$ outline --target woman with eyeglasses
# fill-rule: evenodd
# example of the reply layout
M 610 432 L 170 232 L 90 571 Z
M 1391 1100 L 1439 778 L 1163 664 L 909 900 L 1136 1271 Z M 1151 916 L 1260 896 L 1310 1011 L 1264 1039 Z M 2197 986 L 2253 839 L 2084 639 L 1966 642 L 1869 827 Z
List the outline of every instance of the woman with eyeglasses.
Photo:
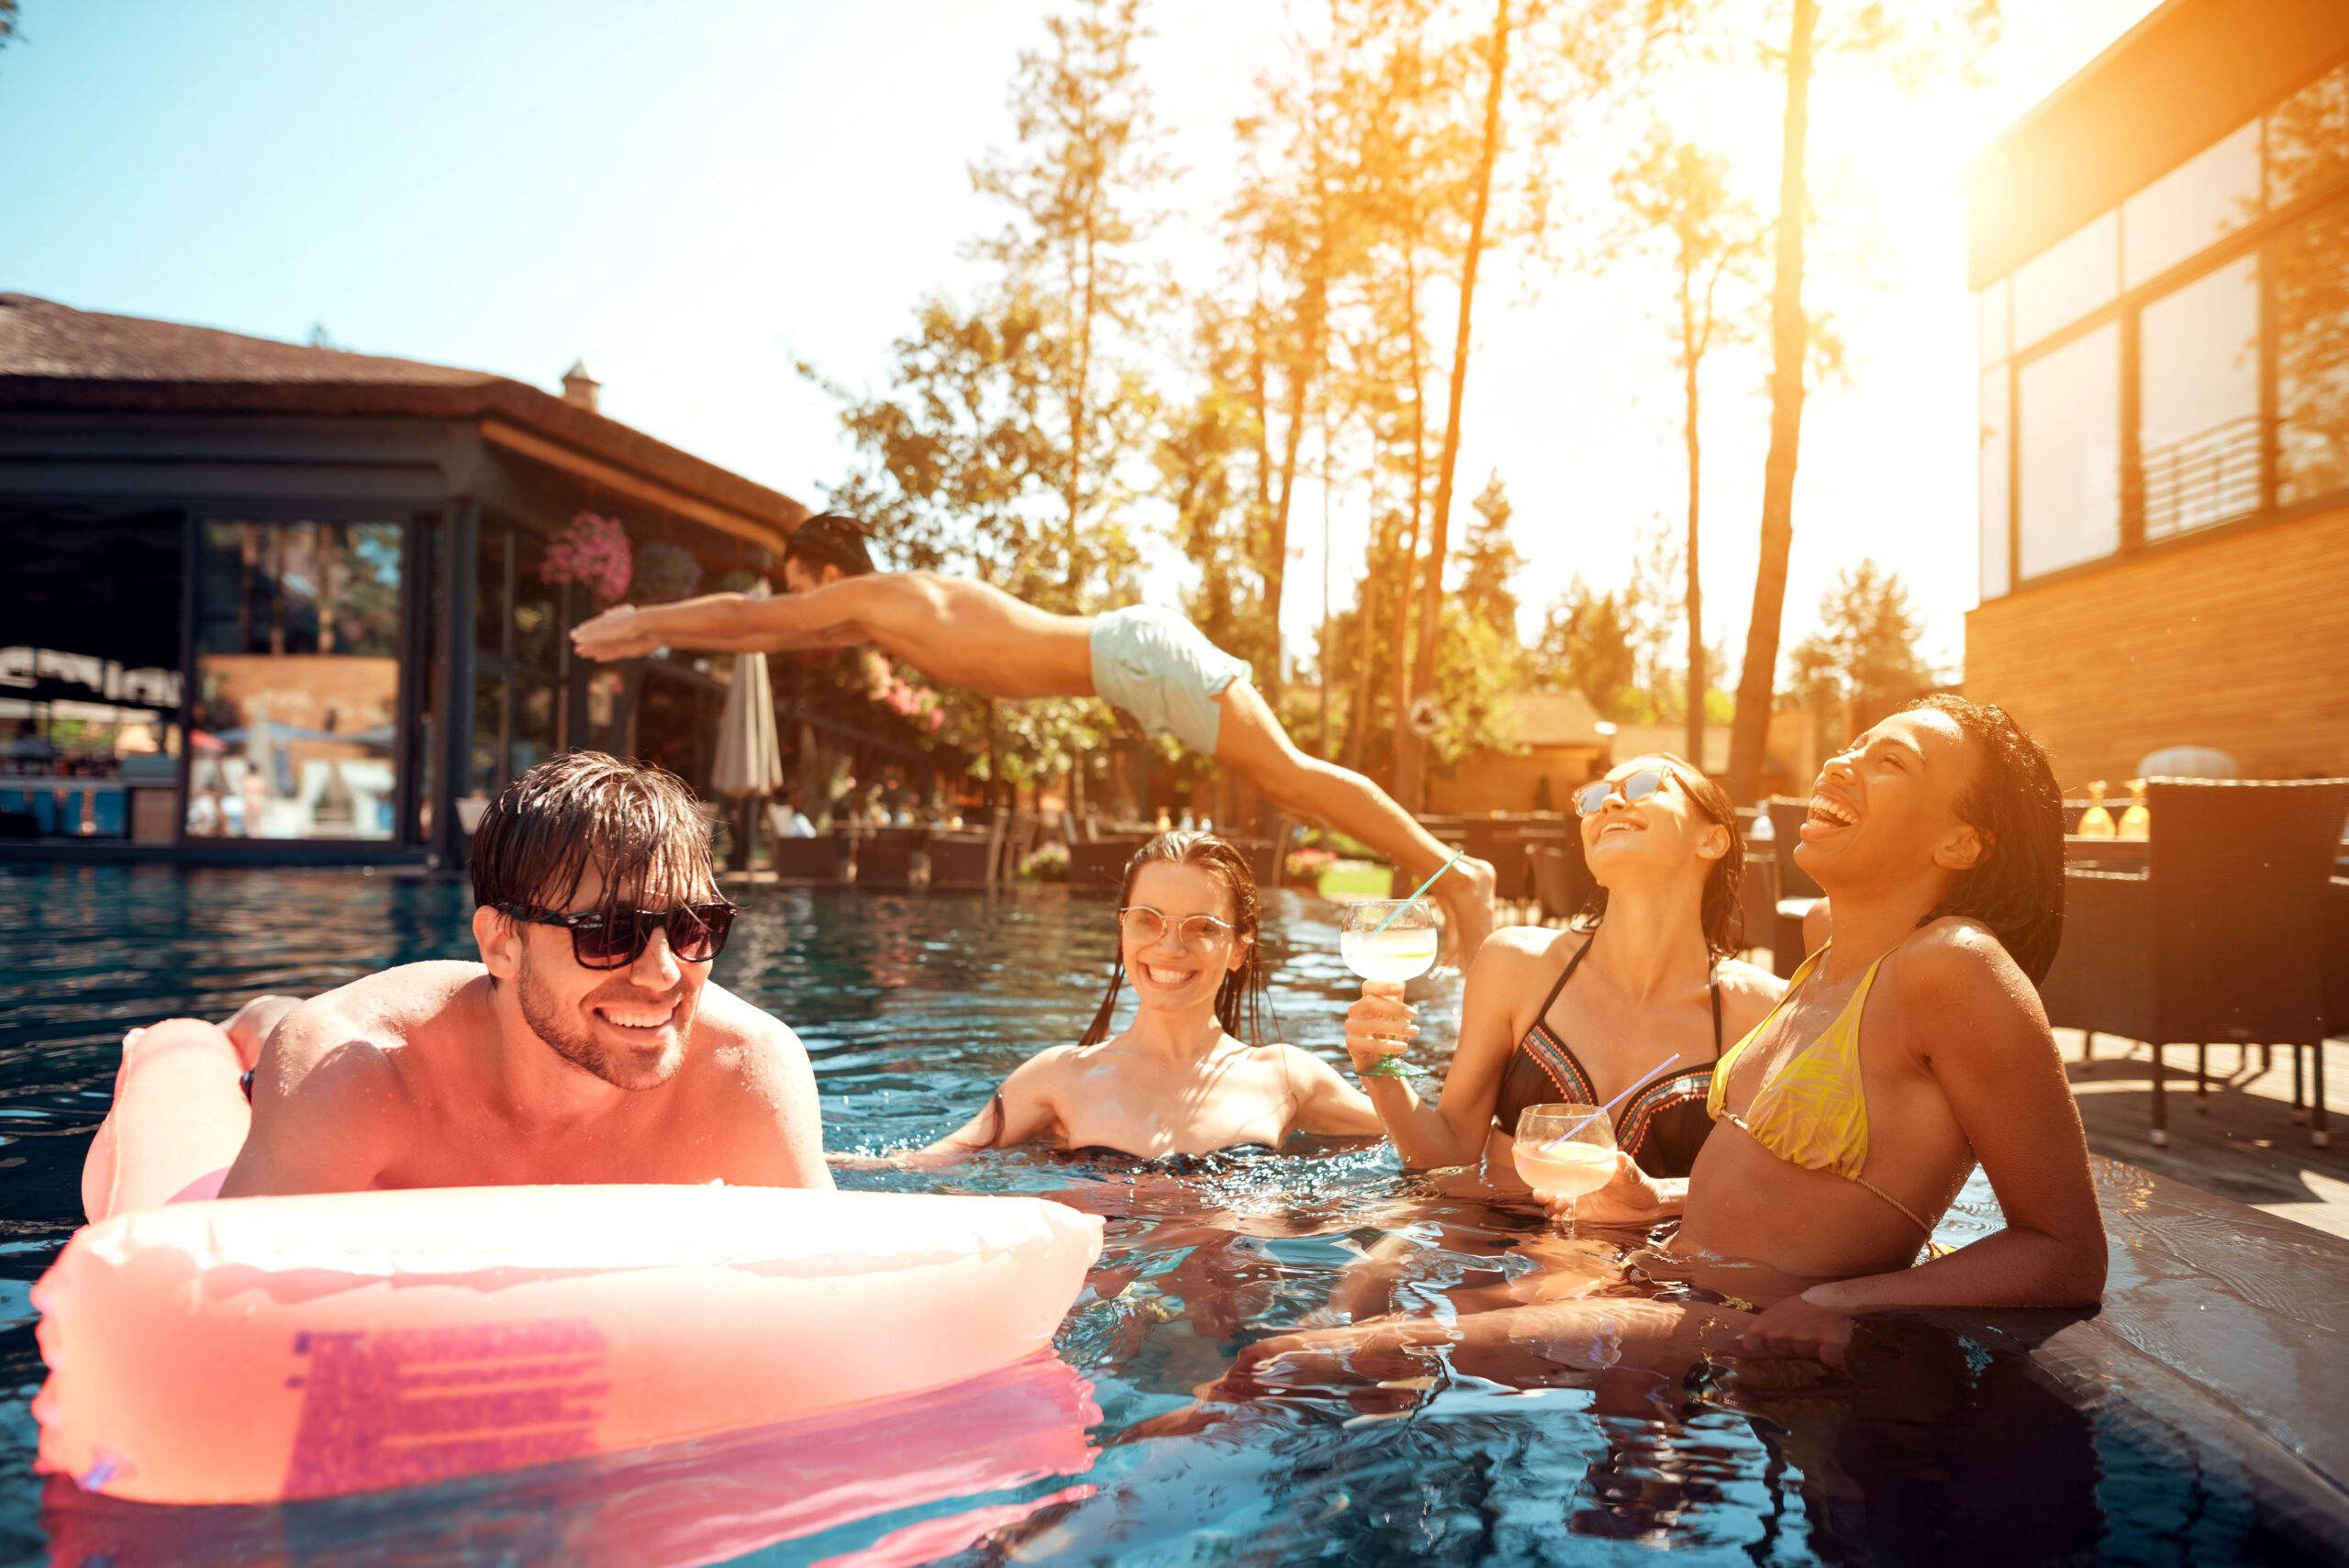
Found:
M 1371 1098 L 1406 1164 L 1420 1168 L 1482 1164 L 1485 1179 L 1503 1189 L 1523 1191 L 1508 1151 L 1523 1108 L 1555 1102 L 1599 1106 L 1624 1096 L 1611 1113 L 1619 1151 L 1650 1178 L 1686 1177 L 1713 1125 L 1704 1106 L 1714 1061 L 1769 1012 L 1786 987 L 1771 974 L 1737 960 L 1744 847 L 1731 806 L 1720 790 L 1679 758 L 1655 754 L 1625 762 L 1575 795 L 1585 856 L 1598 888 L 1590 905 L 1566 929 L 1508 928 L 1489 938 L 1466 979 L 1459 1036 L 1439 1103 L 1423 1100 L 1404 1079 L 1365 1074 Z M 1399 985 L 1368 981 L 1348 1016 L 1347 1043 L 1358 1070 L 1396 1053 L 1416 1029 Z M 1598 1223 L 1632 1219 L 1604 1193 L 1582 1199 L 1580 1219 Z
M 1102 1003 L 1081 1041 L 1043 1051 L 1013 1072 L 978 1115 L 958 1131 L 905 1159 L 914 1163 L 1049 1139 L 1063 1150 L 1099 1148 L 1147 1158 L 1201 1154 L 1253 1146 L 1277 1151 L 1293 1133 L 1369 1135 L 1382 1130 L 1370 1101 L 1326 1063 L 1302 1051 L 1266 1040 L 1258 891 L 1245 860 L 1232 845 L 1205 833 L 1170 831 L 1143 845 L 1128 867 L 1118 910 L 1119 953 Z M 1138 1010 L 1123 1032 L 1110 1032 L 1123 986 L 1131 979 Z

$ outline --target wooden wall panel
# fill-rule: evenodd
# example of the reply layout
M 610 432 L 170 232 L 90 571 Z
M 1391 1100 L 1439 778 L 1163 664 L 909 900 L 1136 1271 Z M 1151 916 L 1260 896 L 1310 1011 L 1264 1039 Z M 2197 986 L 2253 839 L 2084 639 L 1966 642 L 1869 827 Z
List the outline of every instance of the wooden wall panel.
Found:
M 2349 507 L 2163 549 L 2115 565 L 1987 602 L 1967 615 L 1965 692 L 1972 699 L 1999 703 L 2054 753 L 2057 774 L 2068 791 L 2088 779 L 2126 780 L 2144 754 L 2166 745 L 2207 745 L 2226 751 L 2251 777 L 2349 776 Z

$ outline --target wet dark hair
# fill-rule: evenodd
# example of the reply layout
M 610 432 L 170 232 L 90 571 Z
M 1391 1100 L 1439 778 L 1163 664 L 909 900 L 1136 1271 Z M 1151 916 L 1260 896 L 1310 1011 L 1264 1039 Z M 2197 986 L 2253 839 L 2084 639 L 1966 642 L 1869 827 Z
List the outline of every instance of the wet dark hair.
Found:
M 511 903 L 566 908 L 592 866 L 603 873 L 602 907 L 640 905 L 647 895 L 711 901 L 718 896 L 710 857 L 711 829 L 688 785 L 658 764 L 580 750 L 547 758 L 513 779 L 485 811 L 473 840 L 471 871 L 477 906 Z
M 1987 850 L 1975 865 L 1961 873 L 1946 896 L 1920 921 L 1920 927 L 1949 915 L 1970 918 L 1988 928 L 2035 985 L 2047 974 L 2061 942 L 2065 901 L 2064 806 L 2049 753 L 1998 706 L 1937 693 L 1907 703 L 1898 712 L 1940 712 L 1954 720 L 1977 756 L 1977 771 L 1958 803 L 1958 817 L 1981 834 Z
M 1253 875 L 1243 854 L 1228 841 L 1207 833 L 1174 831 L 1157 835 L 1139 850 L 1129 862 L 1120 889 L 1119 907 L 1129 905 L 1139 873 L 1147 865 L 1162 862 L 1198 867 L 1222 884 L 1232 904 L 1236 940 L 1243 943 L 1245 962 L 1225 975 L 1215 998 L 1215 1017 L 1223 1030 L 1254 1047 L 1267 1043 L 1264 1023 L 1272 1011 L 1264 993 L 1264 960 L 1260 939 L 1261 902 Z M 1108 1037 L 1123 979 L 1122 940 L 1105 996 L 1079 1046 L 1090 1046 Z
M 1725 828 L 1730 840 L 1728 851 L 1709 873 L 1701 895 L 1700 923 L 1709 952 L 1717 956 L 1732 955 L 1743 948 L 1743 916 L 1741 895 L 1745 868 L 1746 844 L 1732 805 L 1725 792 L 1686 761 L 1672 752 L 1642 753 L 1626 761 L 1663 763 L 1706 819 Z M 1597 884 L 1575 923 L 1588 929 L 1601 921 L 1609 902 L 1609 888 Z
M 849 578 L 872 573 L 876 570 L 868 550 L 866 530 L 859 521 L 849 515 L 827 512 L 803 520 L 788 538 L 784 557 L 785 565 L 796 558 L 813 573 L 829 565 Z

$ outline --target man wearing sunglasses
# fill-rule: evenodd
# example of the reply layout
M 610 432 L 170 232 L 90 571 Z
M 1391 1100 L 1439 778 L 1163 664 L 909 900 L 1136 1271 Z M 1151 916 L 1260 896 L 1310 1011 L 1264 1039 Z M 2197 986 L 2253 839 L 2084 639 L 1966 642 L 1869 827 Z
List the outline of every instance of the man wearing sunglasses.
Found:
M 546 760 L 515 779 L 484 815 L 473 840 L 474 933 L 482 961 L 409 963 L 355 982 L 294 1006 L 270 1032 L 251 1077 L 252 1129 L 219 1191 L 226 1196 L 406 1187 L 588 1183 L 703 1183 L 829 1188 L 811 1066 L 796 1036 L 775 1019 L 708 981 L 735 911 L 716 891 L 706 825 L 687 787 L 659 767 L 576 751 Z

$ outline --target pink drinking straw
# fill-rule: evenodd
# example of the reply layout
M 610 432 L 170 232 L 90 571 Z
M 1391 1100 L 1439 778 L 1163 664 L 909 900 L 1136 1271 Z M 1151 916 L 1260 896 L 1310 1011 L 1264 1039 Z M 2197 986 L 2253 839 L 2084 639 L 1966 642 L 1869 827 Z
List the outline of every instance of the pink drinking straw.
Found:
M 1654 1073 L 1679 1059 L 1680 1053 L 1675 1052 L 1657 1063 L 1657 1067 L 1609 1101 L 1544 1145 L 1543 1149 L 1554 1149 L 1569 1140 L 1584 1127 L 1606 1113 L 1644 1084 L 1653 1081 Z

